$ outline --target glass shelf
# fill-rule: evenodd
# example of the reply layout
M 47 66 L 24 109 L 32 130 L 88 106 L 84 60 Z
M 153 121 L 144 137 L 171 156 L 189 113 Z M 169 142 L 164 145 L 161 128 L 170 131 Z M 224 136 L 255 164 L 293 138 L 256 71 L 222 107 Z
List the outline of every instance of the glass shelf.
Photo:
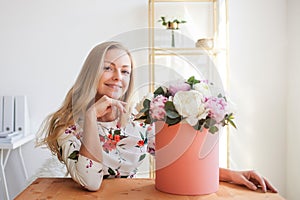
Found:
M 149 91 L 154 91 L 156 85 L 159 85 L 165 81 L 183 77 L 187 77 L 192 74 L 199 74 L 210 80 L 219 80 L 227 89 L 228 81 L 229 53 L 228 48 L 228 0 L 149 0 L 148 14 L 149 42 L 148 60 L 149 64 L 149 81 L 150 79 Z M 227 130 L 225 135 L 220 142 L 220 166 L 225 167 L 229 167 L 229 139 Z M 187 22 L 179 25 L 179 29 L 172 32 L 163 25 L 159 20 L 163 15 L 168 22 L 177 19 L 186 21 Z M 201 39 L 213 39 L 213 49 L 207 50 L 200 47 L 196 47 L 197 43 Z M 150 159 L 150 177 L 154 179 L 154 161 Z
M 164 48 L 154 47 L 153 50 L 153 55 L 158 56 L 177 56 L 184 55 L 189 56 L 196 55 L 194 56 L 205 55 L 210 55 L 214 56 L 217 54 L 221 53 L 226 52 L 226 50 L 225 48 L 217 49 L 207 50 L 200 48 L 195 47 L 193 48 Z

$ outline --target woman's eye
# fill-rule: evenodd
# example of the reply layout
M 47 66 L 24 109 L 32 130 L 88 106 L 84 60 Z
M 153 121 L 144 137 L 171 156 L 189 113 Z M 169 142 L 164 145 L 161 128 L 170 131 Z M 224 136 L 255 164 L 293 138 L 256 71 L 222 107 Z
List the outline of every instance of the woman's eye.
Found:
M 130 75 L 130 72 L 127 70 L 123 70 L 122 73 L 128 75 Z
M 104 71 L 111 71 L 113 69 L 109 66 L 104 66 L 103 70 L 104 68 Z

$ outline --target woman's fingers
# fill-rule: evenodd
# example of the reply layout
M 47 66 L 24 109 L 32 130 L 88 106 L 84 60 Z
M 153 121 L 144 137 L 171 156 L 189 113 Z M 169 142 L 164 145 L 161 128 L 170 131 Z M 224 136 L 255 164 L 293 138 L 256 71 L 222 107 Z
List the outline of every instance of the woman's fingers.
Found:
M 275 193 L 279 192 L 278 191 L 268 180 L 264 178 L 264 180 L 268 189 Z
M 267 192 L 267 190 L 269 190 L 276 193 L 278 192 L 276 188 L 265 178 L 261 176 L 257 173 L 255 171 L 251 171 L 249 172 L 250 174 L 250 181 L 257 185 L 260 185 L 263 191 L 263 192 Z
M 250 172 L 250 182 L 251 180 L 251 179 L 258 182 L 258 183 L 261 187 L 264 193 L 265 192 L 267 191 L 266 185 L 264 179 L 264 178 L 259 175 L 254 171 L 250 171 L 249 174 Z
M 119 100 L 110 98 L 111 97 L 104 96 L 98 100 L 95 104 L 94 107 L 96 108 L 97 116 L 97 117 L 101 117 L 107 114 L 107 113 L 114 112 L 114 111 L 117 112 L 119 111 L 120 114 L 125 113 L 126 113 L 126 107 L 127 103 Z
M 232 171 L 231 178 L 232 179 L 231 181 L 236 184 L 244 185 L 250 189 L 253 190 L 257 190 L 258 187 L 262 187 L 261 188 L 263 192 L 267 192 L 267 190 L 269 190 L 276 193 L 278 192 L 276 188 L 265 178 L 255 171 L 253 170 L 251 171 Z
M 126 108 L 126 103 L 122 101 L 113 99 L 111 99 L 111 105 L 112 107 L 116 107 L 121 113 L 126 113 L 126 109 L 125 106 Z
M 239 184 L 242 184 L 246 186 L 247 187 L 252 190 L 256 190 L 257 188 L 255 184 L 247 179 L 245 176 L 240 177 L 242 178 L 242 182 Z

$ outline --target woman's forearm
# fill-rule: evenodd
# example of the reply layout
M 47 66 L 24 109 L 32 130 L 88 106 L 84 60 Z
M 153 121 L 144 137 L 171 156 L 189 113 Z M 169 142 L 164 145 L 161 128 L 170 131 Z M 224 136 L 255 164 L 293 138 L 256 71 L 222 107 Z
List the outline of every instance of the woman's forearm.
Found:
M 93 160 L 100 162 L 102 162 L 102 150 L 101 143 L 100 143 L 98 130 L 97 123 L 97 118 L 93 111 L 87 111 L 85 118 L 83 130 L 82 144 L 79 153 L 84 156 Z

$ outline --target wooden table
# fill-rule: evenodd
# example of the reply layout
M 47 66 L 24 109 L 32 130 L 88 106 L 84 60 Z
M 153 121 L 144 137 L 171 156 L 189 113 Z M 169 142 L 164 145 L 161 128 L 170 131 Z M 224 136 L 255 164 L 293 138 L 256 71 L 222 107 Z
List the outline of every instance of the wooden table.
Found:
M 260 191 L 251 191 L 241 186 L 220 182 L 220 186 L 218 192 L 212 194 L 199 196 L 186 196 L 174 195 L 161 192 L 155 189 L 154 180 L 152 179 L 108 179 L 104 180 L 99 191 L 95 192 L 90 192 L 83 189 L 70 178 L 38 178 L 20 194 L 16 198 L 16 200 L 33 199 L 39 199 L 74 200 L 99 199 L 128 200 L 126 199 L 135 200 L 164 200 L 168 199 L 193 200 L 218 200 L 222 199 L 253 200 L 257 199 L 280 200 L 284 199 L 279 194 L 271 193 L 264 193 Z

